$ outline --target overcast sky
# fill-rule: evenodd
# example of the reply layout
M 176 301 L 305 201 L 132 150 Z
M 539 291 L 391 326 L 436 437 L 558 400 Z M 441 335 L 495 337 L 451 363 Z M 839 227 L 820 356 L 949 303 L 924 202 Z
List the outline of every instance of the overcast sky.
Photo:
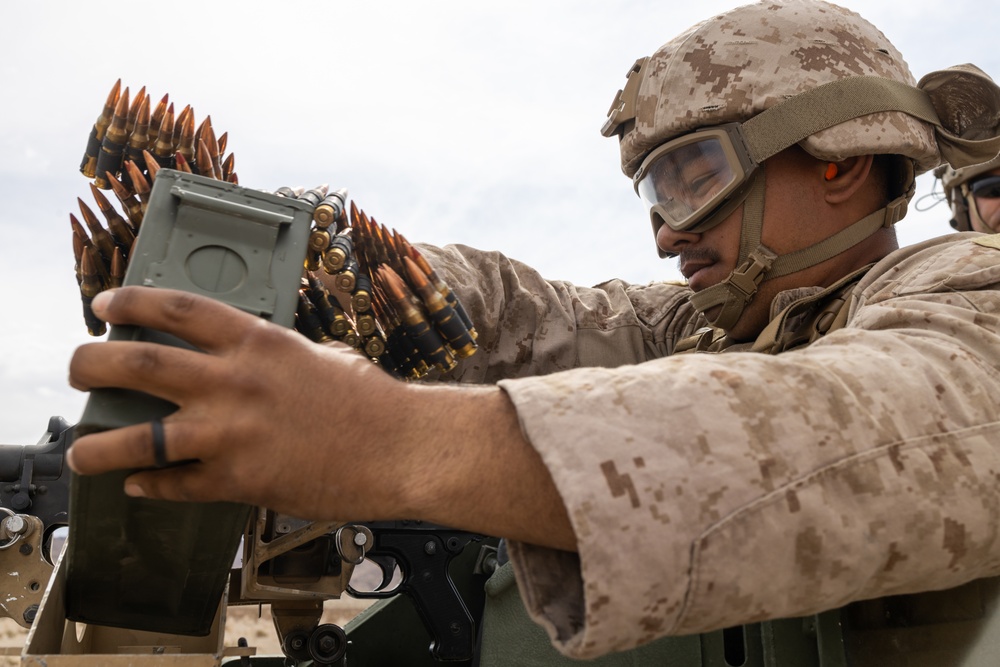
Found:
M 370 215 L 414 240 L 496 249 L 538 267 L 547 277 L 591 285 L 615 276 L 639 283 L 678 276 L 674 261 L 657 259 L 644 210 L 619 169 L 616 143 L 598 132 L 628 66 L 695 22 L 743 3 L 723 0 L 677 1 L 331 2 L 150 2 L 103 4 L 35 1 L 5 4 L 0 31 L 0 308 L 0 444 L 30 444 L 41 436 L 51 414 L 77 421 L 86 397 L 66 386 L 67 363 L 76 346 L 88 341 L 75 284 L 68 214 L 77 211 L 76 197 L 92 202 L 86 179 L 77 172 L 88 133 L 113 83 L 120 77 L 133 95 L 143 85 L 156 101 L 167 92 L 178 107 L 192 104 L 198 121 L 210 114 L 217 132 L 228 132 L 241 185 L 270 190 L 282 185 L 348 187 L 351 197 Z M 970 61 L 996 76 L 1000 69 L 994 45 L 997 20 L 979 1 L 851 0 L 842 2 L 875 23 L 906 56 L 915 76 Z M 912 213 L 900 225 L 901 242 L 908 243 L 948 231 L 943 204 L 927 213 Z M 920 178 L 918 197 L 931 190 L 932 178 Z

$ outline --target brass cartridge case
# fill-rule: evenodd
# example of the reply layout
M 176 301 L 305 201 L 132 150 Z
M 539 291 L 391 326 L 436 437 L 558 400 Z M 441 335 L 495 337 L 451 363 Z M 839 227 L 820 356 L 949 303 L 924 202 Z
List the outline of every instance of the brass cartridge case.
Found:
M 165 94 L 160 100 L 155 108 L 151 113 L 149 129 L 149 141 L 146 147 L 148 150 L 152 150 L 158 138 L 160 128 L 164 117 L 168 108 L 169 99 L 169 95 Z
M 125 210 L 128 219 L 132 227 L 137 231 L 141 225 L 143 214 L 141 203 L 126 186 L 109 175 L 108 178 L 113 191 Z
M 356 283 L 356 279 L 360 269 L 357 261 L 352 257 L 344 267 L 338 272 L 334 274 L 334 284 L 338 290 L 345 293 L 349 293 L 354 290 Z
M 314 209 L 314 220 L 319 227 L 326 228 L 330 226 L 338 220 L 343 217 L 347 194 L 347 190 L 342 188 L 326 195 L 319 205 Z
M 107 129 L 110 124 L 120 95 L 121 85 L 121 79 L 118 79 L 107 96 L 105 103 L 91 130 L 80 167 L 81 173 L 88 178 L 95 178 L 97 174 L 96 168 L 101 145 Z
M 350 229 L 348 229 L 343 232 L 337 233 L 330 241 L 323 255 L 323 264 L 324 268 L 327 272 L 332 274 L 342 269 L 353 256 L 354 252 L 354 246 Z
M 133 161 L 140 165 L 145 165 L 143 154 L 149 142 L 149 125 L 150 121 L 149 98 L 146 94 L 138 102 L 138 107 L 134 121 L 133 127 L 130 131 L 125 153 L 125 159 Z
M 427 277 L 409 257 L 404 257 L 404 263 L 411 281 L 421 299 L 430 319 L 438 333 L 442 335 L 455 355 L 460 358 L 467 358 L 476 352 L 477 345 L 470 333 L 455 311 L 442 295 L 431 284 Z
M 108 127 L 101 144 L 101 149 L 98 155 L 96 167 L 95 184 L 102 189 L 109 189 L 110 185 L 106 177 L 106 171 L 116 175 L 121 172 L 128 135 L 126 128 L 129 110 L 129 91 L 127 86 L 118 100 L 111 123 Z

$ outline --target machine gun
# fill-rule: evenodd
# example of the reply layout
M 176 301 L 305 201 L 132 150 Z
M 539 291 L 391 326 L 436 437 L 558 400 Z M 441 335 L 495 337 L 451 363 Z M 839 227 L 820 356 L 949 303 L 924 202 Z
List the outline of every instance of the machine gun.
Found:
M 469 665 L 475 658 L 477 620 L 483 606 L 483 583 L 493 567 L 496 540 L 417 522 L 309 522 L 236 503 L 172 503 L 124 496 L 121 483 L 131 470 L 87 477 L 70 474 L 63 459 L 73 436 L 164 418 L 177 406 L 141 392 L 104 388 L 92 391 L 80 421 L 73 427 L 54 417 L 40 445 L 0 451 L 0 471 L 4 479 L 0 523 L 0 558 L 31 558 L 31 567 L 8 568 L 9 578 L 23 572 L 25 593 L 8 592 L 6 614 L 31 627 L 25 653 L 49 664 L 81 664 L 80 656 L 116 653 L 210 655 L 218 665 L 228 654 L 247 664 L 251 648 L 223 649 L 221 631 L 229 604 L 269 604 L 286 660 L 316 664 L 421 664 L 421 659 Z M 231 154 L 222 160 L 228 137 L 216 135 L 209 118 L 197 126 L 190 105 L 175 117 L 166 95 L 154 109 L 144 87 L 131 99 L 118 80 L 92 129 L 80 169 L 108 226 L 79 198 L 82 222 L 70 215 L 84 323 L 93 336 L 108 331 L 89 306 L 99 291 L 125 284 L 178 289 L 204 295 L 297 331 L 317 342 L 342 341 L 400 380 L 418 379 L 434 369 L 445 371 L 476 351 L 476 331 L 454 294 L 404 237 L 377 224 L 347 199 L 347 190 L 279 188 L 272 193 L 240 187 Z M 409 608 L 410 625 L 421 627 L 410 646 L 396 623 L 372 636 L 319 623 L 323 601 L 346 595 L 382 598 L 360 627 Z M 143 327 L 113 326 L 108 338 L 188 347 L 183 340 Z M 367 591 L 352 587 L 355 568 L 365 561 L 376 564 L 382 575 Z M 44 555 L 54 529 L 68 525 L 69 535 L 62 557 Z M 122 206 L 120 214 L 101 191 L 111 189 Z M 231 568 L 242 540 L 242 568 Z
M 65 664 L 80 664 L 80 657 L 122 653 L 152 656 L 179 652 L 219 664 L 226 656 L 250 661 L 252 648 L 222 646 L 225 610 L 231 604 L 270 604 L 285 657 L 295 663 L 331 665 L 386 664 L 387 649 L 397 664 L 473 663 L 485 581 L 494 566 L 494 539 L 416 522 L 305 522 L 264 509 L 229 503 L 175 503 L 125 497 L 121 487 L 128 470 L 90 477 L 71 475 L 64 463 L 65 450 L 75 435 L 164 417 L 176 406 L 140 392 L 102 388 L 92 392 L 80 421 L 74 428 L 55 418 L 36 449 L 10 448 L 10 461 L 0 459 L 6 481 L 0 539 L 36 560 L 21 603 L 6 613 L 31 629 L 23 656 L 42 656 L 50 666 L 71 655 Z M 122 284 L 181 289 L 218 299 L 322 341 L 338 336 L 403 380 L 421 376 L 433 366 L 447 368 L 475 350 L 474 332 L 457 313 L 433 272 L 419 267 L 420 254 L 351 207 L 353 226 L 346 224 L 346 191 L 261 192 L 210 177 L 150 165 L 156 180 L 142 208 L 141 232 L 129 246 L 121 219 L 107 231 L 80 205 L 92 236 L 73 226 L 85 320 L 95 334 L 104 326 L 89 312 L 89 299 L 121 278 L 123 256 L 128 263 Z M 407 614 L 417 633 L 385 629 L 355 641 L 351 629 L 319 624 L 323 601 L 346 595 L 383 598 L 358 626 L 370 629 L 382 619 Z M 345 292 L 347 329 L 336 333 L 338 310 L 316 282 L 303 279 L 303 268 L 322 262 Z M 185 346 L 184 342 L 160 332 L 134 327 L 112 327 L 109 338 Z M 355 567 L 367 559 L 380 567 L 382 579 L 368 592 L 350 587 Z M 44 559 L 42 545 L 57 525 L 69 525 L 67 548 L 60 559 Z M 231 567 L 242 539 L 244 565 L 237 571 Z M 138 188 L 144 175 L 133 168 L 130 182 Z M 392 587 L 389 573 L 398 569 L 400 584 Z M 334 221 L 346 228 L 332 235 Z
M 0 447 L 0 569 L 7 574 L 6 585 L 0 598 L 0 612 L 27 628 L 34 621 L 40 605 L 45 585 L 52 573 L 51 542 L 56 531 L 68 524 L 69 469 L 65 464 L 65 454 L 72 441 L 73 430 L 62 417 L 52 417 L 44 434 L 36 445 Z
M 477 632 L 484 605 L 483 584 L 496 568 L 496 539 L 417 521 L 353 523 L 311 523 L 257 507 L 244 532 L 242 567 L 229 569 L 225 606 L 269 604 L 284 657 L 251 656 L 252 647 L 222 647 L 218 619 L 209 638 L 193 640 L 156 631 L 137 632 L 129 628 L 90 627 L 92 642 L 77 641 L 69 648 L 74 664 L 81 664 L 93 648 L 91 664 L 102 664 L 101 652 L 125 648 L 149 659 L 170 647 L 193 655 L 191 664 L 205 664 L 201 649 L 215 643 L 219 648 L 204 651 L 226 665 L 308 664 L 319 665 L 473 665 L 477 655 Z M 46 623 L 35 632 L 55 636 L 61 609 L 39 610 L 49 582 L 48 599 L 62 600 L 54 588 L 64 581 L 65 573 L 52 577 L 59 555 L 52 535 L 69 524 L 70 473 L 64 458 L 75 431 L 62 417 L 53 417 L 37 445 L 0 447 L 0 512 L 6 515 L 0 522 L 0 560 L 7 573 L 0 612 L 25 627 Z M 320 623 L 324 600 L 338 598 L 344 593 L 357 598 L 376 598 L 381 601 L 345 627 Z M 357 589 L 351 582 L 355 566 L 367 561 L 377 566 L 378 576 L 369 589 Z M 47 648 L 50 664 L 56 664 L 67 647 Z M 157 638 L 152 644 L 118 644 L 148 637 Z

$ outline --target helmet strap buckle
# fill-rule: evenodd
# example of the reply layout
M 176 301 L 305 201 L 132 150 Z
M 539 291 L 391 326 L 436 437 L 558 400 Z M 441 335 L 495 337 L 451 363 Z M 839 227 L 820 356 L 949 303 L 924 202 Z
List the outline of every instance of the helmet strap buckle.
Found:
M 765 274 L 770 268 L 777 256 L 774 252 L 762 245 L 755 250 L 751 252 L 747 260 L 730 275 L 727 282 L 744 295 L 745 302 L 749 300 L 756 292 Z
M 898 198 L 887 205 L 883 226 L 888 229 L 904 218 L 907 212 L 908 199 L 904 196 Z

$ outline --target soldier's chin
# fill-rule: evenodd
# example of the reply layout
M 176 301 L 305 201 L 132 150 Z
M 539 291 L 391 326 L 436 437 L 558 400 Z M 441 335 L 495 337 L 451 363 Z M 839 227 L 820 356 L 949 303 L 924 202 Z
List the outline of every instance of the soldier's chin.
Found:
M 1000 211 L 997 211 L 997 213 L 990 217 L 988 221 L 985 221 L 985 225 L 986 229 L 982 230 L 986 233 L 1000 233 Z

